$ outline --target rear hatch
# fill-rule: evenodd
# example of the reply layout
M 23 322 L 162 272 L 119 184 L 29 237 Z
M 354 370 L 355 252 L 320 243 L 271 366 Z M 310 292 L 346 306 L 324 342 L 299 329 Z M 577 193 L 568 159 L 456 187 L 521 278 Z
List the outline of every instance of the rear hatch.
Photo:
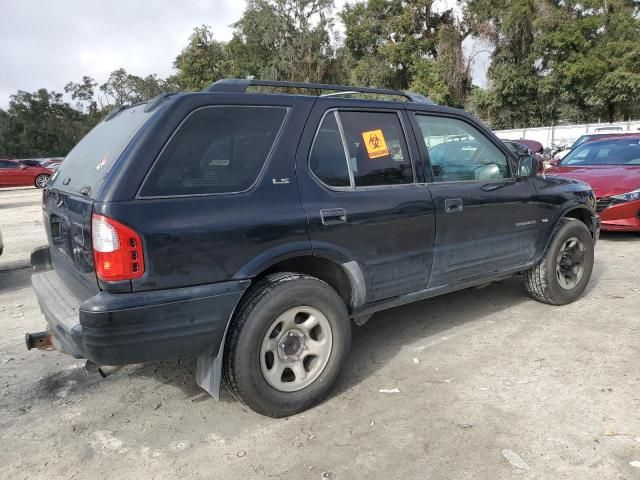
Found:
M 53 267 L 60 278 L 81 302 L 98 293 L 99 289 L 94 267 L 91 237 L 91 220 L 96 196 L 108 175 L 122 153 L 150 116 L 152 112 L 145 112 L 145 105 L 139 105 L 111 113 L 80 141 L 69 154 L 48 182 L 43 195 L 44 223 L 49 242 Z

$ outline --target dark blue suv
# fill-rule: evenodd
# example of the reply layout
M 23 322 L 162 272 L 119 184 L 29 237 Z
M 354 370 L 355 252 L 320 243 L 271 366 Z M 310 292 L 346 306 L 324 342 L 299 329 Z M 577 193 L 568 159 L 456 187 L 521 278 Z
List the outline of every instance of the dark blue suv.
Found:
M 217 398 L 222 377 L 235 396 L 261 414 L 279 417 L 297 413 L 322 400 L 336 380 L 350 347 L 351 321 L 360 325 L 376 311 L 523 273 L 529 293 L 538 300 L 558 306 L 578 299 L 590 278 L 599 225 L 592 188 L 581 182 L 541 175 L 537 161 L 528 155 L 518 158 L 480 122 L 460 110 L 439 106 L 420 96 L 405 92 L 326 85 L 223 79 L 202 92 L 161 95 L 150 102 L 114 110 L 77 145 L 49 181 L 43 193 L 44 222 L 50 244 L 32 252 L 33 284 L 49 328 L 44 332 L 27 334 L 27 348 L 57 349 L 111 371 L 113 366 L 197 356 L 197 383 Z

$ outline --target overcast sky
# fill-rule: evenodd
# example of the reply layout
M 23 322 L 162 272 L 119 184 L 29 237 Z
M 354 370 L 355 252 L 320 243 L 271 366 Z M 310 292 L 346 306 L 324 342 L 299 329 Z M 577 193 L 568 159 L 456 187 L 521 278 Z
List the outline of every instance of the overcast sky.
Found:
M 152 73 L 165 77 L 171 74 L 173 60 L 185 45 L 194 27 L 203 24 L 212 25 L 217 40 L 228 40 L 231 36 L 230 24 L 239 19 L 245 6 L 245 0 L 0 0 L 0 108 L 6 108 L 10 96 L 18 90 L 34 91 L 41 87 L 62 92 L 67 81 L 79 82 L 83 75 L 88 75 L 103 83 L 111 71 L 123 67 L 130 73 L 142 76 Z M 488 59 L 486 55 L 478 55 L 473 71 L 474 83 L 483 83 Z M 342 5 L 345 0 L 337 0 L 335 5 Z

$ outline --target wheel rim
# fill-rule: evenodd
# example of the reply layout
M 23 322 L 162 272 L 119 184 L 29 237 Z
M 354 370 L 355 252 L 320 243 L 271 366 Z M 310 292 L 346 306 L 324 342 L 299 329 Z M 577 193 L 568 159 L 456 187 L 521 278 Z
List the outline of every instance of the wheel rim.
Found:
M 556 261 L 556 275 L 561 287 L 568 290 L 573 289 L 580 281 L 584 273 L 584 260 L 585 248 L 582 242 L 577 237 L 571 237 L 564 242 L 558 253 Z
M 46 175 L 39 175 L 36 179 L 36 186 L 39 188 L 44 188 L 45 184 L 46 185 L 48 178 Z
M 330 357 L 332 346 L 332 333 L 330 324 L 325 315 L 315 308 L 307 306 L 301 306 L 286 311 L 276 318 L 269 327 L 262 342 L 260 356 L 261 367 L 264 378 L 271 386 L 280 391 L 289 392 L 301 390 L 315 381 L 324 370 Z

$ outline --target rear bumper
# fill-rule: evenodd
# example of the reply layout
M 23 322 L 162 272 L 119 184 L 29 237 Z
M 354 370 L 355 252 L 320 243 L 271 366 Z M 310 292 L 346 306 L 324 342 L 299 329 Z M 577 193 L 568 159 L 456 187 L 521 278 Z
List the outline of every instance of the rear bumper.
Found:
M 85 358 L 99 365 L 120 365 L 172 359 L 217 353 L 234 308 L 251 281 L 245 280 L 167 290 L 120 294 L 102 292 L 81 303 L 67 288 L 53 269 L 32 274 L 32 283 L 56 348 L 77 358 Z
M 609 231 L 640 231 L 640 200 L 616 204 L 605 209 L 600 212 L 600 216 L 602 220 L 602 229 Z

